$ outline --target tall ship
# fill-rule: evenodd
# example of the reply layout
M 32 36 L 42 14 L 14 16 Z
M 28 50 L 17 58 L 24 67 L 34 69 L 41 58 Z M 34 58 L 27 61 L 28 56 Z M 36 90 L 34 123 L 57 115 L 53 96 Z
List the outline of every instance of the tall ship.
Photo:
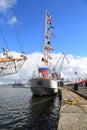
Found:
M 44 45 L 41 59 L 41 63 L 38 67 L 38 76 L 34 76 L 34 74 L 30 80 L 29 79 L 30 84 L 30 88 L 34 96 L 40 96 L 53 95 L 58 93 L 57 77 L 58 76 L 56 73 L 56 75 L 50 71 L 52 70 L 51 67 L 52 69 L 51 65 L 52 61 L 51 52 L 53 49 L 51 47 L 51 37 L 52 37 L 55 35 L 51 32 L 53 28 L 52 23 L 51 17 L 49 12 L 47 11 L 46 10 L 45 17 L 45 32 Z

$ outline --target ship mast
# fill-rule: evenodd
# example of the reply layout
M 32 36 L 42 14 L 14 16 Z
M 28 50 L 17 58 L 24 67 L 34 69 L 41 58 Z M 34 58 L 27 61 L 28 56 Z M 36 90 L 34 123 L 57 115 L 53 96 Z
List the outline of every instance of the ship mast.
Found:
M 44 65 L 48 66 L 49 64 L 49 59 L 52 59 L 50 53 L 52 49 L 51 48 L 50 43 L 50 39 L 52 35 L 51 31 L 50 30 L 54 27 L 51 27 L 51 17 L 48 11 L 46 11 L 45 18 L 45 36 L 44 45 L 44 49 L 43 53 L 42 62 L 44 62 Z
M 53 34 L 52 35 L 51 30 L 53 27 L 51 25 L 51 19 L 50 15 L 48 11 L 46 11 L 45 18 L 45 33 L 44 42 L 44 46 L 43 55 L 41 60 L 43 64 L 43 67 L 38 68 L 38 72 L 42 74 L 41 76 L 47 80 L 49 79 L 50 75 L 50 74 L 49 71 L 50 73 L 49 69 L 50 63 L 50 59 L 52 59 L 50 54 L 52 49 L 50 45 L 50 41 L 51 37 Z

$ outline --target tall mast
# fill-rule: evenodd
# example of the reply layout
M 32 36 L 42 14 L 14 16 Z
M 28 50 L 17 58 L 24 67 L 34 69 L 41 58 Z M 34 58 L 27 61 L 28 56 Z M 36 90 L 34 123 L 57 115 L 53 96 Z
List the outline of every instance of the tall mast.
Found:
M 44 43 L 44 49 L 43 53 L 42 62 L 43 62 L 45 63 L 43 64 L 48 66 L 49 62 L 48 64 L 49 60 L 50 58 L 51 60 L 51 54 L 50 56 L 51 48 L 50 43 L 50 39 L 52 35 L 51 31 L 50 30 L 54 27 L 51 27 L 51 17 L 48 11 L 46 11 L 45 18 L 45 36 L 44 40 L 45 38 Z

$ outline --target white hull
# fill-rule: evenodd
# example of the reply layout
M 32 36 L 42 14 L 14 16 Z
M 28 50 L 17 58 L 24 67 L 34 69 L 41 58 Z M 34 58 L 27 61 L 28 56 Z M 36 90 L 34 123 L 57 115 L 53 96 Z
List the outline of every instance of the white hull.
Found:
M 55 80 L 51 79 L 45 80 L 47 79 L 41 78 L 33 78 L 31 79 L 30 80 L 30 87 L 33 94 L 34 95 L 39 95 L 37 96 L 41 95 L 39 96 L 48 95 L 53 95 L 58 93 L 58 89 L 57 82 Z

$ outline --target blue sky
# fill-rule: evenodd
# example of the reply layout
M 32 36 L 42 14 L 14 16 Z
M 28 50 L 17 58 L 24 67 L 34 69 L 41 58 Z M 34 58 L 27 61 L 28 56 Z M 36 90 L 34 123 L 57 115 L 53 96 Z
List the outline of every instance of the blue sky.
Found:
M 2 52 L 2 48 L 8 49 L 10 52 L 14 51 L 14 53 L 13 54 L 17 56 L 17 52 L 18 53 L 20 54 L 22 50 L 25 50 L 26 54 L 29 59 L 24 65 L 19 73 L 15 75 L 7 76 L 10 80 L 15 78 L 17 79 L 22 78 L 20 79 L 24 78 L 29 79 L 35 69 L 37 70 L 38 60 L 39 62 L 41 52 L 43 51 L 45 27 L 45 11 L 47 10 L 49 11 L 52 18 L 52 26 L 54 27 L 52 30 L 55 35 L 56 36 L 51 39 L 52 47 L 54 49 L 53 53 L 54 61 L 54 65 L 57 61 L 62 52 L 64 52 L 67 56 L 69 58 L 70 64 L 64 63 L 62 71 L 62 76 L 67 79 L 69 78 L 72 79 L 76 77 L 75 72 L 77 72 L 77 76 L 82 78 L 85 77 L 87 78 L 87 0 L 0 0 L 0 55 Z M 57 69 L 58 71 L 58 67 L 57 65 Z
M 52 18 L 52 24 L 54 27 L 53 32 L 56 36 L 52 38 L 52 48 L 54 48 L 54 53 L 63 52 L 77 56 L 83 56 L 81 57 L 87 56 L 87 8 L 87 1 L 85 0 L 31 0 L 33 1 L 27 0 L 11 0 L 9 1 L 13 1 L 12 6 L 7 6 L 9 7 L 5 10 L 0 12 L 0 21 L 3 19 L 4 22 L 0 22 L 0 26 L 1 30 L 2 30 L 9 49 L 9 50 L 13 50 L 19 52 L 21 51 L 21 45 L 27 54 L 30 54 L 34 52 L 40 52 L 43 50 L 44 38 L 44 29 L 45 15 L 45 11 L 47 10 L 49 11 Z M 17 20 L 17 24 L 15 23 L 16 28 L 15 28 L 18 34 L 15 33 L 14 28 L 11 24 L 5 24 L 8 23 L 10 18 L 15 16 L 16 20 Z M 6 49 L 1 33 L 0 34 L 0 49 L 3 45 Z M 19 42 L 17 39 L 17 34 L 18 36 Z M 2 0 L 4 1 L 2 2 L 6 1 L 8 0 Z

